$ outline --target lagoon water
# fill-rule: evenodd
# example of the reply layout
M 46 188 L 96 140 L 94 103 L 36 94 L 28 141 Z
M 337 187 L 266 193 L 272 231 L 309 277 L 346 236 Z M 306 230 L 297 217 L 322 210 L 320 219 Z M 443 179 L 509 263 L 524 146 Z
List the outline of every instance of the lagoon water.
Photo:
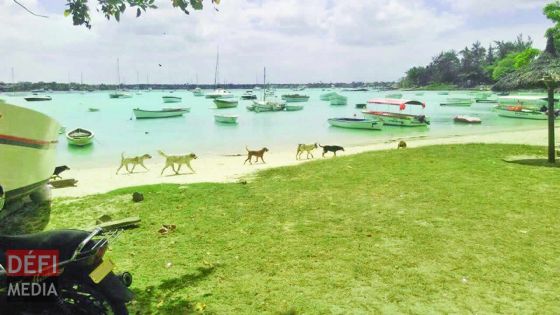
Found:
M 132 99 L 109 99 L 109 92 L 81 92 L 51 93 L 52 102 L 25 102 L 24 95 L 12 96 L 0 93 L 0 97 L 9 103 L 34 109 L 45 113 L 58 120 L 68 131 L 78 127 L 89 129 L 95 132 L 95 142 L 90 147 L 78 148 L 68 145 L 64 135 L 60 135 L 57 163 L 85 167 L 92 167 L 118 163 L 122 152 L 129 156 L 147 153 L 157 156 L 157 149 L 173 154 L 194 152 L 201 157 L 212 155 L 244 154 L 246 145 L 250 148 L 268 147 L 271 151 L 291 149 L 295 150 L 298 143 L 338 144 L 347 146 L 368 144 L 397 138 L 418 137 L 437 137 L 491 132 L 545 126 L 547 121 L 534 121 L 499 117 L 492 109 L 495 104 L 474 103 L 471 108 L 457 107 L 442 107 L 438 105 L 449 97 L 467 97 L 467 92 L 452 92 L 448 95 L 440 95 L 436 92 L 426 92 L 421 96 L 416 96 L 414 92 L 403 92 L 403 99 L 416 99 L 426 102 L 427 107 L 422 111 L 432 120 L 428 128 L 409 128 L 385 126 L 383 131 L 355 130 L 343 129 L 329 126 L 327 119 L 334 117 L 361 117 L 361 109 L 355 109 L 355 103 L 366 103 L 368 99 L 382 97 L 390 92 L 337 92 L 348 97 L 348 106 L 330 106 L 328 102 L 319 100 L 319 95 L 328 92 L 321 89 L 309 89 L 296 93 L 308 94 L 310 98 L 303 111 L 255 113 L 245 109 L 252 101 L 240 101 L 238 107 L 233 109 L 216 109 L 212 100 L 193 96 L 191 92 L 179 90 L 171 94 L 167 91 L 142 91 L 140 95 L 132 93 Z M 135 120 L 132 112 L 133 108 L 156 110 L 165 107 L 190 107 L 191 111 L 182 117 L 163 119 Z M 481 117 L 482 125 L 466 125 L 453 123 L 453 117 L 459 113 Z M 217 113 L 239 115 L 238 125 L 231 125 L 216 123 L 213 115 Z M 162 95 L 182 96 L 182 103 L 163 104 Z M 389 106 L 379 106 L 369 104 L 368 109 L 398 110 Z M 406 110 L 414 113 L 423 113 L 418 106 L 409 106 Z M 288 90 L 276 90 L 276 96 L 295 92 Z M 237 98 L 245 91 L 232 90 Z M 88 112 L 89 107 L 99 108 L 100 112 Z

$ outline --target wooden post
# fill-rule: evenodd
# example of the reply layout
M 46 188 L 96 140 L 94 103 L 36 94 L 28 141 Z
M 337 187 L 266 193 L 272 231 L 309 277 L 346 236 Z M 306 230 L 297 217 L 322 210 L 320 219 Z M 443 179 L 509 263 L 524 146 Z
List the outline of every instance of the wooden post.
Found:
M 548 163 L 555 163 L 555 123 L 554 100 L 554 90 L 555 84 L 552 82 L 546 82 L 548 90 Z

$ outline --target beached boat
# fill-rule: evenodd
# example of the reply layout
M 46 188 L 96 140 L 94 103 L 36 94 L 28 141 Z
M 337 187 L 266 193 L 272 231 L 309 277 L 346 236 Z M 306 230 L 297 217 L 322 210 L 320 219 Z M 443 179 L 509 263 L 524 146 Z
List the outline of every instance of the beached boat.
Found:
M 244 100 L 253 100 L 257 99 L 257 95 L 252 92 L 254 91 L 250 90 L 247 90 L 242 96 L 241 94 L 241 99 Z
M 339 93 L 333 92 L 328 92 L 330 93 L 321 94 L 320 96 L 320 100 L 325 101 L 330 101 L 331 98 L 339 95 L 337 94 Z
M 353 129 L 381 130 L 383 126 L 383 122 L 379 120 L 366 119 L 352 118 L 331 118 L 327 120 L 331 126 Z
M 402 93 L 393 93 L 392 94 L 388 94 L 384 97 L 386 98 L 389 99 L 400 99 L 404 96 L 403 95 Z
M 347 105 L 347 96 L 337 95 L 336 96 L 332 96 L 330 99 L 330 105 L 336 106 Z
M 192 93 L 193 93 L 194 96 L 199 97 L 204 96 L 204 94 L 203 90 L 198 87 L 194 89 Z
M 206 98 L 209 99 L 219 99 L 217 98 L 223 99 L 228 98 L 232 98 L 234 97 L 232 93 L 224 89 L 219 88 L 210 93 L 206 94 Z
M 110 93 L 109 96 L 112 99 L 120 99 L 131 98 L 132 96 L 131 94 L 123 92 L 115 91 L 117 92 Z
M 172 96 L 166 95 L 168 96 L 162 96 L 163 102 L 166 103 L 178 103 L 182 102 L 182 98 L 177 96 Z
M 303 110 L 304 106 L 303 105 L 291 104 L 289 103 L 285 105 L 285 110 L 288 111 L 296 111 Z
M 5 201 L 19 198 L 25 196 L 43 186 L 51 176 L 55 167 L 58 132 L 61 127 L 55 120 L 44 114 L 25 108 L 0 102 L 0 166 L 0 193 L 0 210 Z
M 287 94 L 281 96 L 282 100 L 284 100 L 288 103 L 301 102 L 306 102 L 309 100 L 309 96 L 308 95 L 296 94 Z
M 238 116 L 236 115 L 214 115 L 215 121 L 221 123 L 236 124 L 237 122 Z
M 473 101 L 473 99 L 469 98 L 448 98 L 445 102 L 441 103 L 440 102 L 440 106 L 444 106 L 463 107 L 469 107 L 472 105 Z
M 475 124 L 479 124 L 482 122 L 480 118 L 471 116 L 461 115 L 459 115 L 454 117 L 454 122 L 459 123 Z
M 219 99 L 215 99 L 214 102 L 217 108 L 220 109 L 230 108 L 234 108 L 238 106 L 238 101 L 237 99 L 225 98 L 217 98 Z
M 429 118 L 424 115 L 417 115 L 384 111 L 364 111 L 363 113 L 366 118 L 371 118 L 383 121 L 385 125 L 415 127 L 426 126 L 430 124 Z M 425 103 L 419 101 L 411 100 L 389 99 L 373 99 L 368 101 L 369 104 L 381 105 L 398 106 L 400 111 L 404 111 L 408 105 L 412 105 L 421 106 L 422 109 L 425 108 Z
M 94 133 L 91 131 L 81 128 L 77 128 L 67 133 L 66 136 L 67 139 L 69 144 L 76 146 L 85 146 L 91 144 L 94 138 Z
M 101 111 L 97 108 L 88 108 L 88 111 L 91 112 L 96 112 Z
M 165 108 L 161 110 L 144 110 L 137 108 L 132 110 L 137 120 L 138 119 L 143 119 L 162 118 L 179 117 L 186 113 L 190 112 L 190 108 Z
M 50 101 L 53 99 L 49 96 L 46 96 L 34 95 L 32 96 L 24 97 L 25 100 L 29 102 L 38 101 Z
M 527 119 L 534 120 L 547 120 L 548 116 L 547 112 L 521 107 L 523 106 L 508 106 L 504 107 L 496 107 L 495 110 L 498 114 L 498 115 L 502 117 L 513 118 Z M 556 115 L 556 119 L 558 118 Z

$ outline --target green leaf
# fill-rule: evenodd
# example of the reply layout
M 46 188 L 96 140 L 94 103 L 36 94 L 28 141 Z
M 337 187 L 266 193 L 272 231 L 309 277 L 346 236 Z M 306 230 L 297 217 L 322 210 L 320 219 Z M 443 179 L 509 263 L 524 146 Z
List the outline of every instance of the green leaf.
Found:
M 64 17 L 68 17 L 71 13 L 72 12 L 68 9 L 67 9 L 65 10 L 64 11 Z

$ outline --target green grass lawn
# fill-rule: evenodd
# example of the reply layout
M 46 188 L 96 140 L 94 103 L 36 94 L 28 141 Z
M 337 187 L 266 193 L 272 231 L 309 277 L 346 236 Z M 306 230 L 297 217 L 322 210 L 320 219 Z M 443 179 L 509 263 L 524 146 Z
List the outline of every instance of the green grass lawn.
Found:
M 48 229 L 91 226 L 104 213 L 116 218 L 141 216 L 141 228 L 127 231 L 114 243 L 108 254 L 120 269 L 130 271 L 135 278 L 133 287 L 138 299 L 130 309 L 141 314 L 185 314 L 205 305 L 205 312 L 220 314 L 291 314 L 450 313 L 560 313 L 560 168 L 522 165 L 503 162 L 502 158 L 513 155 L 544 154 L 544 148 L 506 145 L 450 145 L 374 152 L 263 171 L 247 183 L 176 185 L 157 185 L 124 189 L 105 194 L 76 199 L 57 199 L 54 204 Z M 162 224 L 177 224 L 177 231 L 162 237 L 157 232 Z M 144 193 L 146 201 L 136 204 L 130 201 L 133 190 Z

